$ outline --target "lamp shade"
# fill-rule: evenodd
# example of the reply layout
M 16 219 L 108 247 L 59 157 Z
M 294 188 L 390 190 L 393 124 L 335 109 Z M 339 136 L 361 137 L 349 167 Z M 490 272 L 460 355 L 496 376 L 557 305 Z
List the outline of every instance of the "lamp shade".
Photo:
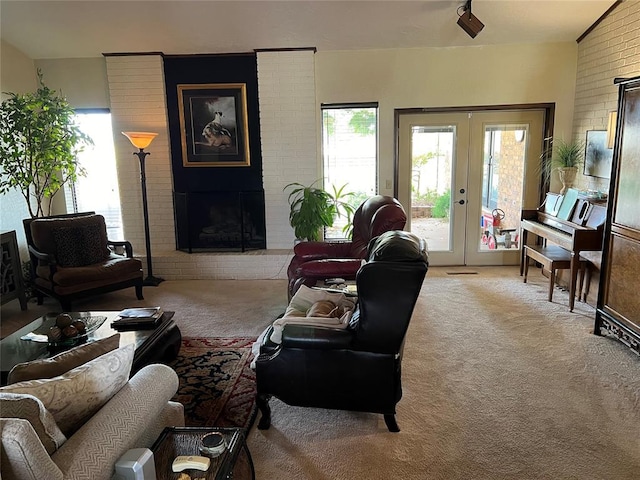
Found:
M 150 132 L 120 132 L 127 137 L 134 146 L 140 149 L 143 149 L 149 146 L 152 141 L 158 134 Z

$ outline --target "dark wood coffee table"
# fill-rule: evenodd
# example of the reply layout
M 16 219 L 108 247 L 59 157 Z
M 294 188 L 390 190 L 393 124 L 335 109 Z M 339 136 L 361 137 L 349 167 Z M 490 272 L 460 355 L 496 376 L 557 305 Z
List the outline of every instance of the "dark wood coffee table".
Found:
M 221 480 L 225 479 L 244 480 L 255 480 L 255 472 L 251 456 L 247 446 L 243 428 L 199 427 L 166 427 L 152 447 L 157 480 L 177 480 L 181 473 L 172 472 L 172 463 L 177 456 L 194 455 L 204 456 L 199 450 L 200 440 L 204 434 L 216 432 L 221 433 L 225 439 L 228 448 L 218 456 L 211 458 L 211 463 L 206 473 L 199 470 L 185 470 L 193 479 Z
M 106 316 L 104 323 L 96 330 L 88 335 L 84 343 L 91 342 L 108 337 L 116 333 L 120 333 L 120 346 L 135 343 L 135 350 L 131 373 L 132 376 L 141 368 L 152 363 L 165 363 L 175 358 L 179 351 L 181 340 L 181 332 L 173 320 L 174 312 L 165 312 L 159 324 L 153 329 L 118 331 L 110 327 L 111 322 L 117 318 L 117 311 L 91 311 L 89 312 L 71 312 L 72 317 L 77 318 L 92 316 Z M 1 374 L 0 381 L 1 385 L 6 385 L 8 374 L 12 367 L 19 363 L 50 357 L 72 346 L 52 348 L 46 343 L 22 340 L 21 337 L 45 325 L 53 324 L 58 313 L 52 312 L 41 317 L 0 341 L 0 366 Z

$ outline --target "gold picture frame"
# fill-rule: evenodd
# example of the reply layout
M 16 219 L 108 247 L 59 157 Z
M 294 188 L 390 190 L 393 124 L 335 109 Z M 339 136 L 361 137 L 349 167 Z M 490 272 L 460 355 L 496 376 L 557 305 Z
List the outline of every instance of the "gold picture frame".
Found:
M 177 84 L 183 163 L 184 167 L 245 167 L 250 165 L 246 87 L 246 83 L 224 83 L 220 84 Z

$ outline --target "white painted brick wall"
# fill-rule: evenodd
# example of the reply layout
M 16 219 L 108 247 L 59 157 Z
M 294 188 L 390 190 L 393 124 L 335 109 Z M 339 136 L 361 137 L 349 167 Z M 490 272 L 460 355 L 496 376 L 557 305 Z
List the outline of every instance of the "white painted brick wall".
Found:
M 283 187 L 290 182 L 311 183 L 320 177 L 317 156 L 317 136 L 314 55 L 312 51 L 259 53 L 258 58 L 259 92 L 268 250 L 242 253 L 202 253 L 192 254 L 176 251 L 172 193 L 172 180 L 162 56 L 153 55 L 133 56 L 108 56 L 106 60 L 125 238 L 133 243 L 135 255 L 141 257 L 146 270 L 144 231 L 139 168 L 139 162 L 129 141 L 119 132 L 126 131 L 150 131 L 160 133 L 147 150 L 151 153 L 146 159 L 146 172 L 151 244 L 154 275 L 169 279 L 257 279 L 286 278 L 286 268 L 291 258 L 294 235 L 288 221 L 288 202 Z
M 115 149 L 125 238 L 133 243 L 135 255 L 145 255 L 145 244 L 139 159 L 132 154 L 136 150 L 120 131 L 151 131 L 159 134 L 146 150 L 150 152 L 145 161 L 146 181 L 152 256 L 175 250 L 175 243 L 171 167 L 169 148 L 167 113 L 162 57 L 158 55 L 137 56 L 110 56 L 106 58 Z M 154 274 L 160 274 L 154 268 Z
M 617 109 L 618 88 L 612 81 L 617 77 L 631 77 L 640 75 L 640 2 L 628 1 L 621 4 L 578 44 L 578 54 L 577 77 L 573 130 L 574 140 L 585 141 L 587 130 L 606 130 L 609 112 Z M 608 192 L 609 180 L 592 177 L 579 176 L 577 186 L 581 188 L 599 189 Z
M 257 56 L 263 171 L 266 209 L 267 247 L 271 249 L 291 249 L 295 236 L 288 220 L 289 206 L 287 201 L 288 193 L 282 191 L 288 183 L 297 182 L 307 185 L 312 183 L 321 176 L 317 154 L 318 150 L 317 115 L 315 88 L 314 52 L 310 50 L 295 51 L 259 52 Z

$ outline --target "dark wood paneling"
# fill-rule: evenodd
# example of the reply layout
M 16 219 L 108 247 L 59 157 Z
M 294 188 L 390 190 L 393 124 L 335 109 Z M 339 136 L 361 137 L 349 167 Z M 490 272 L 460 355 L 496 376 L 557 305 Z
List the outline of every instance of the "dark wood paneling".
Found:
M 630 326 L 640 334 L 640 325 L 635 325 L 633 319 L 637 317 L 640 310 L 640 297 L 638 289 L 638 267 L 640 263 L 640 243 L 632 241 L 617 235 L 612 235 L 611 239 L 610 262 L 608 283 L 604 305 L 628 321 Z
M 613 335 L 640 355 L 640 275 L 638 271 L 640 265 L 640 77 L 629 79 L 616 79 L 615 83 L 619 84 L 618 107 L 618 119 L 613 157 L 610 199 L 604 239 L 603 263 L 594 331 L 595 334 L 607 333 Z

